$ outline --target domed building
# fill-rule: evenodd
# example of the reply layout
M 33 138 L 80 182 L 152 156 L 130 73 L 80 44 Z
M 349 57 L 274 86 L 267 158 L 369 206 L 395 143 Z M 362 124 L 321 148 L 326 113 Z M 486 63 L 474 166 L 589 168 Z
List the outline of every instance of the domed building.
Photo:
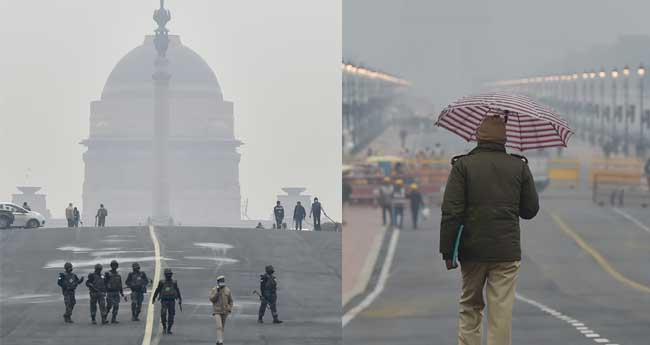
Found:
M 239 153 L 237 149 L 242 143 L 234 137 L 233 103 L 224 100 L 217 78 L 205 61 L 195 52 L 181 43 L 179 36 L 169 35 L 169 44 L 166 56 L 169 62 L 167 69 L 171 76 L 168 93 L 169 111 L 169 131 L 167 145 L 170 214 L 175 222 L 187 225 L 234 225 L 240 221 Z M 154 65 L 157 55 L 153 36 L 146 36 L 144 42 L 121 59 L 110 74 L 99 100 L 90 103 L 90 137 L 81 143 L 88 148 L 83 156 L 85 167 L 85 178 L 83 188 L 83 208 L 86 220 L 91 222 L 100 203 L 109 210 L 108 225 L 144 223 L 152 213 L 153 163 L 154 105 Z

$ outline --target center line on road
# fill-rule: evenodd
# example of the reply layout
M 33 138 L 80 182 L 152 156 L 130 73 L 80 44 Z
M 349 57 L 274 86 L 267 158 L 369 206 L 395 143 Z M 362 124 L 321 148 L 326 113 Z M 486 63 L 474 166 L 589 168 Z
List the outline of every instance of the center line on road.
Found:
M 637 219 L 632 216 L 626 212 L 618 208 L 612 208 L 615 212 L 632 222 L 638 226 L 638 227 L 647 232 L 650 233 L 650 227 L 647 226 Z
M 558 216 L 553 213 L 550 213 L 551 217 L 561 230 L 574 240 L 581 248 L 592 256 L 596 262 L 600 265 L 602 269 L 615 279 L 624 284 L 632 288 L 646 293 L 650 293 L 650 287 L 630 279 L 624 276 L 611 266 L 611 264 L 597 251 L 586 242 L 577 232 L 572 229 Z
M 388 249 L 377 283 L 372 292 L 365 297 L 358 305 L 350 309 L 342 318 L 342 327 L 344 327 L 362 311 L 372 304 L 373 301 L 383 292 L 390 270 L 395 253 L 397 244 L 399 237 L 399 229 L 394 228 L 390 241 Z
M 150 293 L 149 299 L 149 303 L 147 307 L 146 323 L 145 327 L 145 331 L 142 343 L 142 345 L 150 345 L 151 341 L 153 328 L 153 324 L 155 317 L 154 311 L 155 305 L 153 299 L 153 293 Z M 154 284 L 156 284 L 160 279 L 161 257 L 160 250 L 160 246 L 156 235 L 155 230 L 153 225 L 149 225 L 149 233 L 154 246 L 155 263 Z

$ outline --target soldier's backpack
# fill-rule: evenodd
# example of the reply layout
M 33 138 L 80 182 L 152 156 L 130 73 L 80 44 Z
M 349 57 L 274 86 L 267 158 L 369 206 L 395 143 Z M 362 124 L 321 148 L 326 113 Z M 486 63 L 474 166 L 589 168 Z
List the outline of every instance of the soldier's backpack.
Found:
M 108 273 L 110 274 L 108 280 L 107 288 L 110 290 L 120 290 L 120 288 L 122 288 L 121 280 L 121 276 L 117 273 Z
M 177 297 L 176 286 L 176 282 L 175 280 L 167 281 L 169 280 L 165 280 L 161 281 L 161 298 L 169 300 L 170 299 L 176 299 Z

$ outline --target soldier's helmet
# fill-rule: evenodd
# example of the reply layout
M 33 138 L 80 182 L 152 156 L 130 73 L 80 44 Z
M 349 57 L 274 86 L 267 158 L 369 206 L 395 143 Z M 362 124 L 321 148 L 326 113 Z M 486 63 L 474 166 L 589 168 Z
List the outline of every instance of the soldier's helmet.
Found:
M 271 265 L 267 265 L 265 268 L 266 273 L 270 274 L 274 273 L 274 267 Z
M 95 265 L 94 268 L 97 271 L 101 271 L 103 267 L 100 263 L 99 263 Z
M 140 267 L 139 263 L 135 262 L 132 264 L 132 268 L 135 269 L 140 269 Z
M 172 272 L 171 268 L 166 268 L 164 271 L 164 275 L 167 277 L 171 277 L 172 276 Z
M 66 262 L 64 265 L 64 269 L 67 270 L 65 271 L 72 270 L 72 266 L 73 267 L 71 263 L 70 262 Z
M 118 266 L 118 262 L 116 260 L 112 260 L 110 263 L 111 268 L 117 268 Z

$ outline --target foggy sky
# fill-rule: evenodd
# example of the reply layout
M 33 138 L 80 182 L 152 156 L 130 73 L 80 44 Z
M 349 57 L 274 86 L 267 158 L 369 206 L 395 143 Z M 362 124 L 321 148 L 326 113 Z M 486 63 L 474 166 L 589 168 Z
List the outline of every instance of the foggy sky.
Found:
M 621 34 L 650 35 L 650 2 L 641 0 L 608 1 L 604 0 L 506 0 L 472 1 L 414 0 L 405 1 L 383 0 L 345 0 L 343 6 L 343 57 L 402 76 L 412 81 L 415 89 L 439 106 L 447 104 L 457 97 L 472 91 L 473 87 L 482 82 L 529 75 L 570 55 L 588 50 L 593 46 L 613 44 Z M 638 57 L 629 62 L 622 55 L 618 69 L 628 62 L 633 68 L 639 65 Z M 586 58 L 582 68 L 600 68 Z M 553 73 L 575 72 L 559 70 Z M 616 66 L 605 66 L 608 70 Z
M 298 0 L 252 1 L 167 0 L 165 6 L 171 10 L 170 34 L 180 35 L 182 42 L 204 58 L 218 77 L 225 100 L 234 101 L 235 136 L 246 144 L 241 149 L 240 177 L 242 201 L 249 199 L 249 217 L 268 219 L 281 186 L 302 186 L 321 200 L 329 215 L 340 221 L 341 190 L 340 181 L 341 151 L 341 1 L 302 1 Z M 145 35 L 152 35 L 155 27 L 152 15 L 159 2 L 155 0 L 110 0 L 20 1 L 0 0 L 0 32 L 3 38 L 0 60 L 0 143 L 2 149 L 0 172 L 0 200 L 9 200 L 17 185 L 25 183 L 25 172 L 31 168 L 33 177 L 29 183 L 43 186 L 48 196 L 48 206 L 55 217 L 62 217 L 64 208 L 69 201 L 81 206 L 84 146 L 77 144 L 88 136 L 90 102 L 99 98 L 110 71 L 125 54 L 142 43 Z

